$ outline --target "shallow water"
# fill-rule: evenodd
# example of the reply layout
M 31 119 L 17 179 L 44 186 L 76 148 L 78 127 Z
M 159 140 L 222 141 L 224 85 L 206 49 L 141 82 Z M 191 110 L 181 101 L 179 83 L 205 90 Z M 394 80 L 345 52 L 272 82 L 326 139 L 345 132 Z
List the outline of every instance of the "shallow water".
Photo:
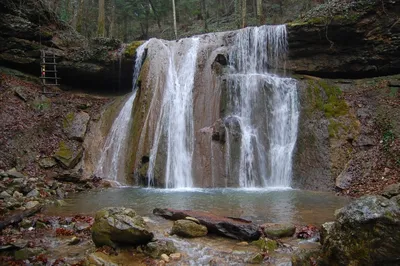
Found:
M 174 222 L 152 215 L 153 208 L 166 208 L 200 210 L 211 212 L 218 215 L 239 217 L 251 220 L 259 224 L 267 222 L 319 225 L 334 218 L 334 211 L 346 204 L 349 200 L 330 193 L 304 191 L 285 188 L 262 189 L 153 189 L 126 187 L 124 188 L 115 188 L 72 195 L 66 200 L 66 205 L 62 207 L 53 207 L 46 210 L 48 215 L 62 215 L 66 216 L 78 214 L 92 214 L 103 207 L 120 206 L 130 207 L 136 210 L 138 214 L 145 216 L 150 230 L 155 234 L 155 238 L 172 240 L 183 257 L 178 261 L 170 262 L 169 265 L 248 265 L 247 261 L 260 251 L 253 245 L 238 245 L 239 240 L 229 239 L 214 235 L 199 238 L 187 239 L 168 235 Z M 280 240 L 288 247 L 280 247 L 264 262 L 268 265 L 291 265 L 291 258 L 293 254 L 302 250 L 318 249 L 320 244 L 293 238 Z M 131 255 L 120 255 L 127 261 L 132 260 Z M 117 259 L 111 256 L 112 260 Z
M 278 223 L 282 222 L 298 224 L 310 224 L 319 225 L 334 218 L 334 211 L 347 203 L 348 199 L 336 196 L 331 193 L 315 192 L 289 189 L 285 188 L 265 189 L 183 189 L 153 189 L 127 187 L 123 188 L 116 188 L 73 195 L 66 200 L 67 206 L 47 209 L 48 214 L 62 214 L 66 215 L 79 213 L 90 214 L 104 207 L 119 206 L 131 207 L 141 215 L 151 217 L 153 208 L 168 208 L 192 210 L 201 210 L 220 215 L 244 218 L 257 223 L 272 222 Z

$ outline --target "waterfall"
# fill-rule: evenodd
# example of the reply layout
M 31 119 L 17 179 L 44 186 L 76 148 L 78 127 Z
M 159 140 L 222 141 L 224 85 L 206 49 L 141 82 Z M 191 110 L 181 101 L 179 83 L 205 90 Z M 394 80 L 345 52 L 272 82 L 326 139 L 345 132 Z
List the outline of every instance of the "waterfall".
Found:
M 285 24 L 277 26 L 264 26 L 244 29 L 239 31 L 235 38 L 235 43 L 229 55 L 230 60 L 231 72 L 227 77 L 229 89 L 228 98 L 228 109 L 225 123 L 227 127 L 228 137 L 227 149 L 231 149 L 236 145 L 240 146 L 240 155 L 234 165 L 229 161 L 230 168 L 236 167 L 236 169 L 229 169 L 229 173 L 237 173 L 240 187 L 260 187 L 275 186 L 286 187 L 290 186 L 292 171 L 292 155 L 295 145 L 297 134 L 299 112 L 298 108 L 296 80 L 290 78 L 282 77 L 275 73 L 280 69 L 284 69 L 284 61 L 287 51 L 287 36 Z M 239 131 L 240 139 L 232 132 Z M 226 154 L 233 154 L 229 150 Z
M 126 159 L 125 158 L 127 147 L 128 136 L 132 121 L 132 111 L 133 105 L 136 95 L 136 85 L 145 54 L 145 49 L 147 45 L 148 41 L 136 49 L 136 59 L 134 69 L 132 85 L 133 86 L 132 93 L 123 106 L 117 117 L 114 121 L 101 152 L 101 155 L 95 171 L 95 175 L 104 178 L 122 183 L 124 183 L 126 179 L 124 171 Z
M 160 117 L 158 122 L 155 136 L 153 146 L 150 152 L 150 159 L 148 172 L 149 182 L 150 186 L 154 179 L 154 168 L 157 157 L 157 153 L 161 144 L 160 140 L 163 136 L 166 142 L 165 179 L 165 184 L 166 188 L 185 188 L 193 186 L 192 169 L 193 148 L 194 144 L 193 121 L 193 88 L 199 42 L 198 38 L 183 39 L 178 42 L 170 42 L 166 43 L 169 53 L 168 68 Z

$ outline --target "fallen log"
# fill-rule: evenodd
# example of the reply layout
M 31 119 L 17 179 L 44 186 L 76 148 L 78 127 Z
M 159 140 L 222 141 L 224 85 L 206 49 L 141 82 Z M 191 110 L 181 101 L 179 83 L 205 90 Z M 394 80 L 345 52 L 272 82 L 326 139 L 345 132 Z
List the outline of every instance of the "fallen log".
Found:
M 261 231 L 259 225 L 255 224 L 251 221 L 245 220 L 240 218 L 236 218 L 220 216 L 212 214 L 207 212 L 199 211 L 184 210 L 164 209 L 157 208 L 153 210 L 153 214 L 160 216 L 166 219 L 173 220 L 177 220 L 184 219 L 187 217 L 192 217 L 197 219 L 202 225 L 206 226 L 209 232 L 212 233 L 231 238 L 246 241 L 250 241 L 259 239 L 261 235 Z
M 31 209 L 26 210 L 12 215 L 10 217 L 6 217 L 4 220 L 0 221 L 0 230 L 2 230 L 9 225 L 18 223 L 22 221 L 25 217 L 28 217 L 38 212 L 40 212 L 43 207 L 42 205 L 38 205 Z

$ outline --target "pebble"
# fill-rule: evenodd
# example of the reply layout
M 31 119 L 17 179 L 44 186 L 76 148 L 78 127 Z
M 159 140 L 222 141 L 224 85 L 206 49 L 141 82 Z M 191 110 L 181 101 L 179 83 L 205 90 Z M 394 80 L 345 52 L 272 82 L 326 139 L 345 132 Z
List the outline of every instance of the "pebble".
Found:
M 33 189 L 33 190 L 29 192 L 26 196 L 29 198 L 31 198 L 29 197 L 35 198 L 39 196 L 39 191 L 37 189 Z
M 28 202 L 27 202 L 25 206 L 27 210 L 28 209 L 31 209 L 35 207 L 40 204 L 38 201 L 30 201 Z
M 11 195 L 5 191 L 4 191 L 0 193 L 0 198 L 2 199 L 6 199 L 11 197 Z
M 23 196 L 23 194 L 17 191 L 16 190 L 13 194 L 13 197 L 16 199 L 22 198 Z
M 182 256 L 181 253 L 171 253 L 173 254 L 169 254 L 171 255 L 169 256 L 171 260 L 180 260 Z
M 236 244 L 239 246 L 248 246 L 249 244 L 250 243 L 243 241 L 245 242 L 240 242 Z
M 170 260 L 169 256 L 166 254 L 162 254 L 161 257 L 162 260 L 166 262 L 169 262 Z
M 164 260 L 160 260 L 156 262 L 156 266 L 162 266 L 166 265 L 166 262 Z
M 25 176 L 19 172 L 14 168 L 12 169 L 11 169 L 6 172 L 8 176 L 9 177 L 14 178 L 23 179 Z
M 75 236 L 69 241 L 68 245 L 75 245 L 79 243 L 80 243 L 81 240 L 79 240 L 81 239 Z

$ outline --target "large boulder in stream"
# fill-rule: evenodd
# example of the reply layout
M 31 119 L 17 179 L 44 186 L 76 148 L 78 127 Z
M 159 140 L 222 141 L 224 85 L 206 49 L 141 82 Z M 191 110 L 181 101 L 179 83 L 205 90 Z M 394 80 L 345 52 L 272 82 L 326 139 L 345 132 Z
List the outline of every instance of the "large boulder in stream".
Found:
M 247 241 L 257 240 L 261 236 L 261 232 L 258 225 L 250 221 L 238 218 L 226 217 L 215 215 L 207 212 L 199 211 L 184 210 L 164 209 L 157 208 L 153 210 L 153 214 L 163 217 L 167 219 L 176 221 L 179 220 L 186 219 L 186 217 L 192 217 L 198 220 L 200 224 L 205 226 L 210 234 L 212 233 L 235 239 Z
M 201 237 L 207 235 L 208 231 L 206 227 L 191 220 L 186 219 L 184 220 L 179 220 L 175 221 L 171 231 L 171 235 L 175 234 L 182 237 L 192 238 L 197 237 Z
M 325 259 L 330 262 L 334 261 L 339 265 L 399 265 L 400 261 L 400 207 L 397 202 L 381 196 L 366 196 L 352 202 L 352 203 L 337 211 L 335 223 L 328 223 L 323 226 L 322 242 Z
M 108 207 L 110 208 L 105 208 L 97 212 L 95 217 L 95 221 L 92 228 L 92 239 L 96 246 L 105 246 L 103 245 L 114 247 L 124 245 L 142 245 L 146 244 L 152 240 L 154 236 L 152 232 L 148 231 L 147 226 L 142 217 L 136 214 L 136 213 L 133 209 L 121 207 Z

